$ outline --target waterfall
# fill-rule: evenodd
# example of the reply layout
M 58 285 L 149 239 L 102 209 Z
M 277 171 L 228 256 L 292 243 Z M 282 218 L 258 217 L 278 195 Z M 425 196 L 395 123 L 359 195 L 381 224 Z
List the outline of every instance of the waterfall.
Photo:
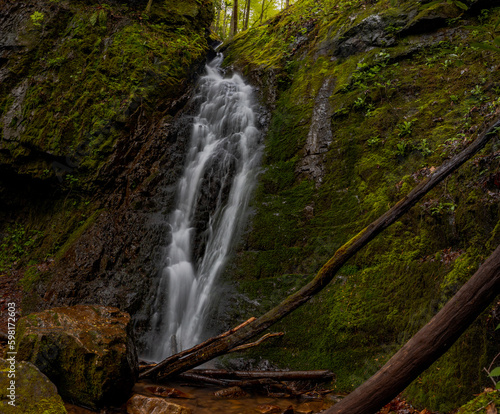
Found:
M 152 331 L 148 341 L 148 359 L 158 361 L 176 352 L 193 346 L 201 340 L 215 282 L 222 271 L 238 231 L 241 227 L 255 180 L 260 156 L 259 132 L 255 126 L 252 96 L 252 89 L 236 74 L 224 79 L 219 68 L 223 57 L 219 54 L 206 68 L 207 74 L 200 79 L 198 99 L 202 102 L 199 113 L 194 120 L 190 145 L 182 178 L 178 184 L 176 205 L 170 216 L 171 241 L 167 250 L 165 265 L 161 272 L 151 320 Z M 207 198 L 211 201 L 210 209 L 200 214 L 199 207 L 201 200 Z

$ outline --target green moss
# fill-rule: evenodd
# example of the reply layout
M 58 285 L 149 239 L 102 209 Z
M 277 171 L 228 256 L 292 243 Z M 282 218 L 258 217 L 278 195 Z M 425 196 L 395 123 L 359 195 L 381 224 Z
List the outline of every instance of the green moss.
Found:
M 496 407 L 500 406 L 500 391 L 491 391 L 482 393 L 477 397 L 463 406 L 458 410 L 458 414 L 473 414 L 477 413 L 482 414 L 487 414 L 489 410 L 488 406 Z
M 469 48 L 474 34 L 457 19 L 448 22 L 455 28 L 441 37 L 409 35 L 399 36 L 393 47 L 373 47 L 342 59 L 335 54 L 335 47 L 355 32 L 356 26 L 368 16 L 376 14 L 394 25 L 393 33 L 429 18 L 455 15 L 456 10 L 445 5 L 413 13 L 418 5 L 413 2 L 399 2 L 398 9 L 388 8 L 389 1 L 362 8 L 355 2 L 336 2 L 335 6 L 303 1 L 265 24 L 235 38 L 228 48 L 226 61 L 242 69 L 248 77 L 287 79 L 276 87 L 277 94 L 266 140 L 264 168 L 253 205 L 255 212 L 249 233 L 227 273 L 240 281 L 239 291 L 267 309 L 289 295 L 292 281 L 298 286 L 313 277 L 336 250 L 403 197 L 437 167 L 476 137 L 485 119 L 494 119 L 500 106 L 494 88 L 498 88 L 500 55 Z M 498 186 L 491 182 L 499 164 L 498 140 L 432 192 L 415 208 L 356 255 L 327 289 L 272 329 L 285 331 L 285 336 L 260 348 L 251 356 L 270 359 L 282 366 L 300 369 L 328 368 L 337 373 L 336 389 L 346 392 L 363 382 L 432 317 L 467 280 L 498 244 Z M 463 335 L 450 351 L 420 377 L 406 392 L 410 401 L 434 410 L 451 411 L 487 383 L 481 369 L 495 353 L 488 311 Z M 335 89 L 329 98 L 333 141 L 323 157 L 324 173 L 320 185 L 299 170 L 304 158 L 304 146 L 311 126 L 312 110 L 319 88 L 328 79 L 335 79 Z M 258 311 L 247 304 L 240 308 L 241 319 Z M 491 8 L 488 22 L 499 18 L 499 10 Z M 300 47 L 293 43 L 301 34 L 307 38 Z M 404 20 L 409 15 L 418 17 L 412 22 Z
M 181 93 L 193 69 L 204 57 L 208 48 L 204 30 L 209 23 L 212 11 L 210 1 L 198 2 L 184 2 L 170 1 L 163 4 L 167 13 L 158 11 L 152 21 L 143 21 L 119 5 L 100 7 L 71 4 L 57 9 L 59 14 L 48 20 L 43 36 L 30 44 L 32 49 L 24 61 L 18 61 L 20 75 L 27 79 L 27 93 L 22 103 L 22 128 L 16 132 L 19 136 L 5 145 L 3 157 L 7 163 L 21 165 L 18 172 L 39 178 L 50 178 L 43 171 L 52 170 L 51 165 L 39 163 L 38 152 L 49 153 L 53 156 L 66 157 L 65 163 L 56 167 L 51 175 L 63 175 L 65 171 L 77 168 L 80 179 L 76 187 L 90 187 L 97 171 L 108 159 L 117 141 L 127 136 L 139 111 L 143 116 L 152 117 L 155 110 L 162 110 L 169 101 Z M 0 95 L 0 107 L 5 114 L 13 100 L 9 90 L 1 90 Z M 173 27 L 164 19 L 180 17 Z M 106 19 L 107 14 L 114 14 L 115 20 Z M 25 36 L 31 36 L 31 32 L 27 29 Z

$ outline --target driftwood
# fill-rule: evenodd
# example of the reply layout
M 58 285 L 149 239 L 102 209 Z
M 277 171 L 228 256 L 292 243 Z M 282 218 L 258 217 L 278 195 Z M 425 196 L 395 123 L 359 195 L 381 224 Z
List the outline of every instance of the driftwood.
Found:
M 212 378 L 227 379 L 261 379 L 265 378 L 283 381 L 312 380 L 316 381 L 331 380 L 335 377 L 334 373 L 328 370 L 296 371 L 230 371 L 219 369 L 196 369 L 187 372 Z
M 188 382 L 203 383 L 215 385 L 225 387 L 230 385 L 229 381 L 223 379 L 219 379 L 196 373 L 197 372 L 188 371 L 181 374 L 177 377 Z
M 279 396 L 283 398 L 293 397 L 312 398 L 319 398 L 322 394 L 331 392 L 331 390 L 317 390 L 315 385 L 311 388 L 310 381 L 320 381 L 331 380 L 335 374 L 329 371 L 238 371 L 216 370 L 206 370 L 201 369 L 184 372 L 175 378 L 186 381 L 190 383 L 216 385 L 216 386 L 228 388 L 219 392 L 224 395 L 226 392 L 230 395 L 232 391 L 239 389 L 244 389 L 265 394 L 269 396 Z M 296 380 L 306 380 L 306 383 L 297 383 Z M 301 389 L 296 389 L 299 384 Z
M 500 245 L 471 278 L 443 308 L 416 334 L 374 375 L 340 402 L 327 410 L 324 414 L 372 414 L 392 400 L 437 359 L 448 350 L 451 346 L 478 316 L 484 311 L 500 292 Z
M 144 373 L 141 377 L 154 375 L 158 378 L 163 378 L 181 373 L 204 363 L 220 355 L 224 354 L 259 334 L 308 301 L 328 285 L 340 268 L 355 254 L 380 233 L 400 218 L 428 193 L 432 189 L 450 175 L 486 145 L 500 127 L 500 119 L 493 124 L 465 149 L 435 170 L 433 174 L 419 184 L 405 197 L 389 210 L 361 231 L 354 237 L 335 252 L 333 256 L 319 271 L 312 281 L 307 284 L 297 292 L 291 295 L 274 308 L 262 316 L 233 333 L 216 339 L 205 345 L 200 345 L 168 358 Z
M 282 336 L 284 335 L 283 331 L 278 333 L 269 333 L 265 335 L 258 340 L 254 342 L 238 346 L 229 350 L 228 353 L 231 352 L 236 352 L 245 350 L 259 345 L 266 340 L 272 337 Z

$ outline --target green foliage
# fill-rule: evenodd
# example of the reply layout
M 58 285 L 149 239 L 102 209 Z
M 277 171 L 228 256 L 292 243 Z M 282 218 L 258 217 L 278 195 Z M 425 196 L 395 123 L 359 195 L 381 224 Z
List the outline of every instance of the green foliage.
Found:
M 27 230 L 20 222 L 7 227 L 1 240 L 0 249 L 0 272 L 5 272 L 17 264 L 22 259 L 26 257 L 39 242 L 41 234 L 39 231 L 31 230 Z
M 480 21 L 482 24 L 478 26 L 469 26 L 468 28 L 472 30 L 474 34 L 478 35 L 480 34 L 489 37 L 489 39 L 485 41 L 479 42 L 473 42 L 471 46 L 486 50 L 488 50 L 496 52 L 500 52 L 500 36 L 496 35 L 500 27 L 500 17 L 495 21 L 491 23 L 487 22 L 489 16 L 489 12 L 487 9 L 482 11 Z
M 36 27 L 41 27 L 43 20 L 44 22 L 45 16 L 42 12 L 35 11 L 31 16 L 30 14 L 30 18 L 32 22 L 32 24 Z
M 398 131 L 398 137 L 406 137 L 411 135 L 412 133 L 412 129 L 414 122 L 412 121 L 404 121 L 403 123 L 398 125 L 397 127 Z

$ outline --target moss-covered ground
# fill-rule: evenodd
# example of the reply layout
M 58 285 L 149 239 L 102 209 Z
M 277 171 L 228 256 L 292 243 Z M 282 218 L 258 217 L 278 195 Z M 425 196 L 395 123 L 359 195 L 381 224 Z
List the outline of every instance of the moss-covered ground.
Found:
M 226 50 L 226 62 L 241 70 L 248 78 L 275 79 L 277 98 L 271 102 L 265 84 L 261 85 L 264 104 L 274 107 L 266 140 L 263 170 L 253 204 L 255 215 L 227 275 L 239 281 L 239 290 L 260 306 L 238 309 L 242 319 L 276 304 L 314 275 L 335 250 L 409 192 L 411 188 L 474 139 L 500 112 L 500 53 L 471 46 L 476 42 L 489 41 L 500 10 L 473 8 L 466 12 L 447 4 L 437 4 L 425 10 L 416 2 L 360 1 L 313 2 L 303 0 L 266 24 L 238 35 Z M 495 139 L 488 147 L 432 192 L 406 216 L 382 234 L 343 268 L 334 282 L 310 303 L 283 320 L 274 330 L 285 330 L 286 336 L 255 351 L 255 356 L 269 359 L 280 365 L 303 369 L 330 369 L 337 373 L 336 389 L 342 393 L 351 390 L 375 372 L 407 339 L 428 321 L 474 272 L 499 243 L 499 139 Z M 495 313 L 492 307 L 461 337 L 459 341 L 405 392 L 414 403 L 445 412 L 458 407 L 489 382 L 483 369 L 498 351 Z M 305 161 L 316 96 L 327 79 L 334 79 L 335 88 L 329 97 L 329 126 L 333 136 L 326 152 L 320 154 L 324 169 L 320 181 L 301 167 Z M 367 19 L 371 19 L 370 33 L 381 32 L 378 41 L 365 32 Z

